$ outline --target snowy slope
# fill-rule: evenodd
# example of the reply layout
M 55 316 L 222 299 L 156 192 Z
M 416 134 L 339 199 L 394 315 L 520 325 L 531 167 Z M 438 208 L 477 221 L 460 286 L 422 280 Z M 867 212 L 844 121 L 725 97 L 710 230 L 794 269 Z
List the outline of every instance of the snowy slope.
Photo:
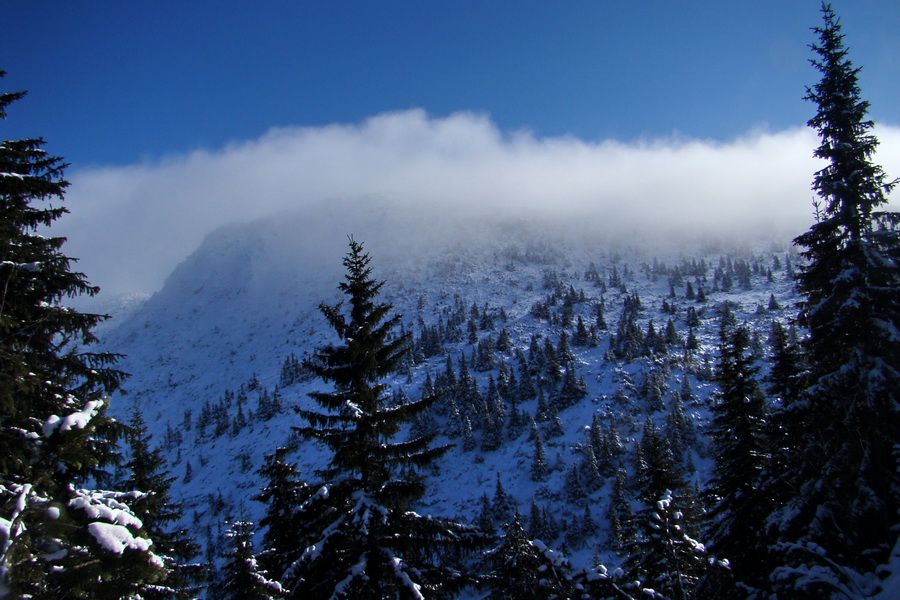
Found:
M 574 347 L 576 372 L 588 386 L 585 399 L 559 413 L 563 434 L 544 438 L 551 474 L 537 483 L 529 475 L 535 447 L 526 432 L 491 451 L 480 450 L 480 432 L 475 432 L 475 449 L 466 451 L 459 436 L 438 440 L 457 444 L 429 477 L 429 491 L 418 512 L 475 519 L 483 493 L 493 498 L 498 480 L 526 515 L 533 500 L 551 509 L 557 520 L 573 524 L 588 507 L 599 528 L 589 538 L 570 550 L 576 563 L 587 564 L 596 553 L 613 565 L 617 559 L 609 547 L 606 517 L 613 480 L 579 500 L 566 494 L 566 473 L 582 459 L 585 430 L 596 413 L 619 433 L 627 449 L 622 464 L 631 472 L 633 449 L 647 415 L 662 426 L 667 411 L 653 411 L 636 391 L 625 405 L 615 397 L 626 376 L 637 386 L 660 364 L 646 357 L 630 362 L 606 360 L 610 334 L 615 330 L 625 299 L 636 292 L 642 301 L 639 323 L 645 330 L 651 318 L 660 332 L 670 315 L 660 311 L 664 300 L 677 306 L 674 322 L 682 339 L 687 336 L 686 309 L 693 306 L 702 318 L 696 331 L 701 343 L 687 371 L 674 357 L 665 369 L 664 406 L 687 376 L 697 399 L 684 408 L 700 431 L 708 417 L 705 401 L 714 388 L 702 375 L 714 358 L 719 306 L 725 301 L 766 340 L 772 319 L 785 320 L 792 312 L 791 284 L 786 267 L 789 245 L 782 241 L 745 243 L 739 249 L 720 242 L 677 243 L 633 237 L 624 241 L 593 236 L 590 223 L 468 220 L 463 217 L 399 214 L 374 201 L 370 210 L 338 218 L 333 207 L 225 228 L 214 233 L 171 274 L 164 287 L 138 310 L 105 332 L 105 346 L 127 355 L 121 368 L 133 374 L 113 411 L 124 418 L 132 402 L 140 406 L 156 440 L 170 457 L 176 497 L 187 506 L 186 521 L 202 544 L 216 545 L 226 521 L 241 513 L 258 522 L 262 507 L 251 499 L 258 489 L 257 468 L 278 445 L 294 447 L 294 459 L 308 478 L 328 459 L 320 447 L 291 438 L 291 426 L 302 424 L 289 407 L 311 405 L 306 393 L 323 385 L 313 380 L 280 387 L 282 408 L 272 420 L 251 419 L 245 428 L 200 426 L 201 414 L 213 404 L 228 412 L 229 423 L 236 417 L 242 387 L 246 397 L 241 413 L 258 412 L 260 398 L 273 394 L 287 356 L 298 356 L 333 338 L 316 306 L 337 301 L 347 234 L 354 234 L 372 255 L 376 277 L 387 281 L 382 294 L 403 316 L 404 326 L 416 336 L 463 306 L 505 313 L 507 320 L 495 319 L 494 328 L 477 331 L 480 340 L 507 329 L 515 348 L 527 353 L 533 335 L 557 342 L 562 326 L 534 316 L 531 309 L 558 289 L 582 290 L 586 299 L 574 305 L 575 315 L 593 323 L 595 304 L 603 300 L 609 331 L 598 332 L 597 345 Z M 433 377 L 445 370 L 447 354 L 455 366 L 463 352 L 468 360 L 475 349 L 463 338 L 389 382 L 415 399 L 428 372 Z M 672 287 L 666 269 L 702 260 L 708 263 L 706 303 L 685 299 L 686 285 Z M 712 292 L 714 268 L 730 258 L 762 266 L 747 289 L 737 284 L 728 292 Z M 690 452 L 691 478 L 702 481 L 710 462 L 701 439 Z M 515 372 L 515 350 L 498 354 L 494 370 L 472 373 L 484 394 L 501 361 Z M 585 277 L 592 264 L 607 290 Z M 519 407 L 534 417 L 537 400 L 526 400 Z M 772 311 L 765 309 L 772 293 L 783 308 Z M 610 286 L 613 272 L 621 278 L 623 286 Z M 561 545 L 567 540 L 563 532 L 550 544 Z M 766 276 L 776 258 L 782 267 Z M 447 419 L 439 416 L 439 427 L 449 428 Z

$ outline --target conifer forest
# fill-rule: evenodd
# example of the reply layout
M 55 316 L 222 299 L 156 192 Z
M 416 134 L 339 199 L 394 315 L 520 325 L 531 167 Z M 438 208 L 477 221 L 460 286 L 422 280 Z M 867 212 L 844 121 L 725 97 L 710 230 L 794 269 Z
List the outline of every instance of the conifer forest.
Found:
M 0 159 L 0 598 L 273 600 L 388 599 L 539 600 L 897 599 L 900 587 L 900 215 L 887 209 L 896 181 L 873 158 L 879 143 L 838 16 L 825 4 L 811 47 L 810 85 L 805 93 L 822 169 L 809 174 L 813 196 L 808 227 L 790 239 L 738 242 L 684 233 L 674 240 L 595 236 L 588 221 L 436 219 L 371 210 L 346 237 L 345 254 L 318 261 L 303 232 L 336 217 L 326 211 L 266 219 L 217 231 L 174 271 L 160 292 L 115 318 L 71 308 L 72 299 L 99 293 L 54 233 L 56 221 L 67 219 L 65 163 L 41 137 L 1 142 Z M 14 120 L 25 92 L 0 93 L 0 118 Z M 442 227 L 461 229 L 466 236 L 443 242 Z

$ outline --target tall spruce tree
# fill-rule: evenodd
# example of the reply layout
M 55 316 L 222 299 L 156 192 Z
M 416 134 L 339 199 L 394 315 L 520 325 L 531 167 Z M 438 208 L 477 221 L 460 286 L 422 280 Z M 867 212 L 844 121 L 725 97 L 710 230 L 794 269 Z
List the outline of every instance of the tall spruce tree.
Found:
M 607 515 L 609 523 L 609 533 L 613 549 L 618 553 L 623 553 L 635 540 L 635 520 L 630 501 L 626 496 L 626 473 L 624 469 L 618 469 L 615 475 L 609 507 Z
M 433 434 L 402 442 L 392 441 L 402 425 L 423 412 L 437 400 L 434 396 L 394 405 L 387 402 L 387 385 L 382 380 L 396 371 L 409 347 L 408 337 L 392 334 L 401 316 L 389 316 L 391 305 L 375 301 L 383 284 L 371 278 L 370 258 L 359 243 L 350 238 L 350 249 L 343 261 L 348 273 L 339 288 L 348 296 L 349 314 L 342 313 L 342 304 L 319 306 L 341 342 L 319 349 L 309 363 L 313 373 L 334 385 L 334 391 L 310 394 L 324 411 L 299 410 L 310 426 L 296 428 L 299 434 L 327 445 L 333 454 L 329 465 L 318 473 L 325 480 L 315 488 L 319 490 L 299 508 L 301 555 L 287 571 L 284 582 L 292 598 L 447 598 L 465 579 L 461 573 L 440 563 L 442 550 L 474 543 L 480 538 L 475 529 L 446 520 L 421 516 L 409 509 L 426 490 L 421 470 L 447 451 L 448 447 L 430 448 Z
M 91 330 L 106 317 L 79 312 L 63 305 L 66 298 L 96 294 L 99 289 L 89 284 L 84 274 L 71 270 L 72 259 L 62 252 L 65 238 L 37 234 L 38 229 L 49 227 L 68 211 L 61 204 L 68 183 L 63 178 L 64 162 L 46 152 L 42 138 L 0 142 L 0 523 L 0 595 L 35 598 L 119 598 L 131 596 L 164 574 L 163 562 L 150 551 L 151 542 L 128 505 L 140 494 L 83 489 L 88 482 L 118 459 L 115 442 L 123 427 L 105 414 L 109 395 L 118 389 L 125 375 L 115 368 L 116 354 L 89 352 L 88 347 L 97 340 Z M 0 94 L 0 118 L 5 118 L 7 106 L 25 96 L 21 93 Z
M 784 405 L 788 405 L 797 398 L 802 380 L 801 376 L 803 369 L 801 364 L 802 356 L 801 349 L 789 340 L 789 334 L 782 323 L 775 321 L 772 325 L 770 338 L 771 356 L 771 364 L 767 378 L 767 391 L 776 401 L 780 401 Z
M 878 143 L 867 115 L 869 104 L 860 97 L 857 68 L 851 65 L 838 18 L 829 5 L 822 5 L 824 25 L 815 29 L 819 42 L 812 47 L 817 56 L 813 63 L 822 78 L 805 96 L 819 108 L 808 124 L 818 132 L 821 142 L 814 155 L 828 163 L 815 175 L 812 187 L 821 201 L 818 221 L 795 241 L 806 260 L 797 274 L 798 289 L 803 295 L 797 322 L 806 329 L 807 386 L 796 401 L 787 406 L 782 421 L 793 446 L 780 449 L 787 469 L 775 486 L 783 492 L 780 507 L 772 516 L 782 564 L 773 577 L 786 598 L 838 597 L 847 586 L 861 586 L 862 593 L 875 593 L 879 585 L 875 572 L 887 560 L 898 539 L 897 521 L 900 504 L 900 476 L 895 452 L 900 426 L 900 274 L 898 214 L 878 212 L 897 181 L 888 181 L 883 170 L 871 160 Z

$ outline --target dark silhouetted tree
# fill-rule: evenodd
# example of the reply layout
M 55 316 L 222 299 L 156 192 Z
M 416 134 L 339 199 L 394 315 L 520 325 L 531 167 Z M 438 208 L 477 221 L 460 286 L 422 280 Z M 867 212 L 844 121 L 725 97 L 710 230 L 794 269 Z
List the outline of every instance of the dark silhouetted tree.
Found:
M 444 548 L 460 549 L 478 543 L 482 537 L 472 528 L 443 519 L 424 517 L 408 509 L 426 490 L 420 470 L 429 466 L 450 447 L 431 448 L 432 435 L 401 442 L 393 441 L 401 426 L 436 402 L 434 396 L 395 405 L 388 403 L 387 386 L 382 380 L 397 370 L 410 344 L 406 337 L 392 335 L 401 316 L 390 316 L 391 306 L 376 300 L 383 283 L 372 280 L 369 256 L 353 238 L 344 262 L 347 272 L 340 286 L 350 304 L 348 314 L 342 311 L 342 304 L 320 307 L 341 343 L 318 349 L 308 364 L 312 372 L 335 386 L 333 391 L 310 393 L 324 411 L 297 410 L 310 424 L 295 429 L 300 435 L 320 442 L 333 452 L 328 466 L 317 473 L 323 478 L 314 494 L 299 509 L 300 532 L 297 539 L 303 549 L 298 558 L 288 569 L 283 582 L 293 598 L 404 598 L 449 596 L 467 577 L 442 564 L 437 559 Z
M 300 506 L 311 496 L 312 490 L 301 478 L 295 464 L 287 460 L 288 449 L 279 448 L 265 457 L 265 462 L 259 472 L 263 479 L 263 486 L 260 492 L 254 499 L 265 504 L 265 516 L 260 520 L 260 524 L 265 530 L 262 540 L 262 551 L 259 556 L 260 565 L 273 579 L 280 580 L 286 569 L 297 559 L 304 548 L 299 548 L 297 543 L 300 530 Z
M 692 508 L 690 498 L 673 495 L 668 489 L 652 507 L 642 512 L 638 518 L 639 528 L 637 540 L 631 545 L 632 553 L 626 564 L 629 578 L 639 581 L 642 588 L 651 590 L 664 598 L 674 600 L 687 600 L 695 596 L 693 592 L 708 570 L 708 561 L 705 546 L 695 539 L 696 533 L 690 521 Z
M 817 112 L 808 124 L 818 132 L 821 142 L 814 155 L 827 164 L 815 174 L 812 187 L 821 202 L 817 222 L 795 240 L 807 262 L 798 266 L 797 282 L 802 298 L 797 322 L 808 331 L 803 344 L 807 362 L 806 385 L 798 400 L 787 405 L 781 419 L 789 446 L 782 447 L 776 463 L 787 467 L 783 474 L 772 473 L 776 489 L 782 492 L 781 506 L 769 520 L 778 526 L 774 538 L 784 566 L 776 572 L 775 582 L 786 598 L 820 598 L 841 593 L 837 590 L 874 572 L 887 561 L 898 540 L 897 522 L 900 505 L 900 474 L 895 453 L 900 425 L 900 335 L 900 235 L 897 230 L 898 214 L 878 212 L 897 181 L 888 181 L 883 169 L 871 161 L 878 143 L 867 115 L 869 103 L 861 99 L 857 69 L 850 63 L 839 21 L 829 5 L 822 5 L 824 25 L 815 29 L 819 42 L 812 47 L 817 56 L 813 63 L 822 76 L 805 98 L 817 104 Z
M 169 475 L 164 458 L 159 449 L 152 447 L 152 436 L 147 433 L 146 425 L 138 408 L 133 407 L 127 437 L 130 459 L 125 466 L 131 473 L 122 485 L 127 489 L 141 490 L 144 494 L 131 502 L 133 512 L 141 520 L 144 529 L 154 542 L 153 549 L 155 554 L 161 558 L 168 571 L 164 579 L 142 593 L 142 598 L 193 598 L 201 591 L 205 578 L 203 565 L 191 562 L 200 553 L 200 548 L 185 528 L 177 528 L 176 524 L 183 517 L 183 506 L 171 498 L 171 486 L 176 478 Z
M 492 571 L 490 582 L 492 590 L 487 598 L 493 600 L 544 600 L 554 598 L 572 598 L 575 590 L 571 565 L 558 553 L 550 549 L 542 542 L 529 540 L 525 533 L 520 514 L 516 511 L 509 524 L 499 547 L 488 554 L 487 561 Z
M 109 395 L 118 389 L 126 374 L 114 368 L 119 356 L 88 349 L 96 340 L 93 328 L 107 317 L 80 312 L 64 305 L 66 299 L 97 294 L 98 288 L 89 284 L 84 274 L 71 270 L 73 260 L 61 251 L 67 238 L 50 236 L 47 229 L 69 211 L 61 205 L 68 183 L 63 178 L 65 163 L 45 151 L 42 138 L 0 142 L 0 518 L 5 525 L 0 533 L 0 588 L 12 597 L 43 599 L 119 598 L 135 595 L 166 574 L 161 559 L 150 552 L 151 542 L 128 505 L 141 494 L 83 489 L 88 482 L 102 477 L 104 470 L 119 460 L 115 443 L 124 428 L 105 414 Z M 0 119 L 5 119 L 7 107 L 25 95 L 21 92 L 0 94 Z
M 659 499 L 667 491 L 680 491 L 684 486 L 684 481 L 682 469 L 677 463 L 668 440 L 649 418 L 645 421 L 642 437 L 637 450 L 637 460 L 638 497 L 646 503 L 652 503 Z
M 706 491 L 711 500 L 706 537 L 714 554 L 730 561 L 732 568 L 726 581 L 717 581 L 716 586 L 728 585 L 732 578 L 750 589 L 758 589 L 768 583 L 767 550 L 761 526 L 771 508 L 760 488 L 761 476 L 768 462 L 770 447 L 768 435 L 766 401 L 757 379 L 758 369 L 749 351 L 750 335 L 746 326 L 737 326 L 724 331 L 715 378 L 720 390 L 714 395 L 712 408 L 713 418 L 709 429 L 715 461 L 710 482 Z M 734 591 L 719 589 L 717 595 L 734 595 Z

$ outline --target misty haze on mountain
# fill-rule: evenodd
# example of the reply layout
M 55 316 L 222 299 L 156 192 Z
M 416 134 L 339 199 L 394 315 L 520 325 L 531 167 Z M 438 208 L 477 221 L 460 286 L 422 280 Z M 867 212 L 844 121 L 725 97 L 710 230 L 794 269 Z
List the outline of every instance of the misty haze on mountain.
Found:
M 502 133 L 486 115 L 464 112 L 437 119 L 418 109 L 378 115 L 358 124 L 273 129 L 258 140 L 237 142 L 216 151 L 201 150 L 151 163 L 72 172 L 68 204 L 73 212 L 58 227 L 70 238 L 67 248 L 82 270 L 108 293 L 150 293 L 160 288 L 165 277 L 214 230 L 223 226 L 283 215 L 296 225 L 294 245 L 305 250 L 305 260 L 334 262 L 350 233 L 371 242 L 372 251 L 405 255 L 419 244 L 459 244 L 488 223 L 513 219 L 549 225 L 551 221 L 570 222 L 598 237 L 654 239 L 666 235 L 735 238 L 764 235 L 786 241 L 803 231 L 813 217 L 809 175 L 820 166 L 812 156 L 816 135 L 805 127 L 779 132 L 754 132 L 725 143 L 673 136 L 666 139 L 588 142 L 571 137 L 538 138 L 527 131 Z M 900 156 L 900 129 L 882 126 L 877 133 L 882 145 L 877 160 L 896 165 Z

